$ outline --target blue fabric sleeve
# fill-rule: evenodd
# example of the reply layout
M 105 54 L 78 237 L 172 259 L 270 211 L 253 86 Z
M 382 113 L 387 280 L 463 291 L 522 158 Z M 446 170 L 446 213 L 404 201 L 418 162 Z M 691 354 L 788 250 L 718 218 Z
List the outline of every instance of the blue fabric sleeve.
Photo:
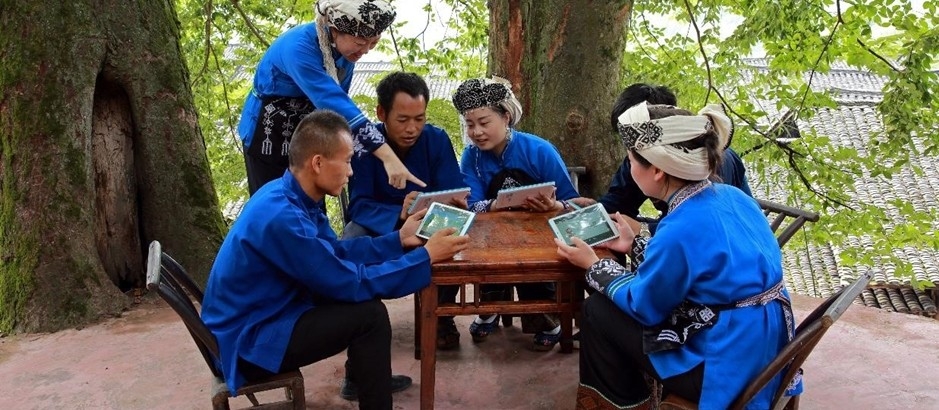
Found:
M 395 189 L 386 183 L 387 179 L 377 180 L 381 177 L 385 179 L 387 175 L 378 159 L 371 156 L 363 156 L 361 157 L 353 157 L 352 162 L 354 173 L 349 183 L 350 205 L 349 211 L 353 221 L 375 233 L 384 234 L 392 231 L 398 222 L 402 204 L 391 204 L 380 200 L 383 190 Z M 411 188 L 410 181 L 406 188 Z
M 430 169 L 432 173 L 432 182 L 430 186 L 434 186 L 434 190 L 443 190 L 459 188 L 464 186 L 460 168 L 456 160 L 454 148 L 448 134 L 442 130 L 438 131 L 426 136 L 433 138 L 430 150 L 432 163 Z
M 735 186 L 746 194 L 752 197 L 752 193 L 747 179 L 745 167 L 742 160 L 736 152 L 729 148 L 724 151 L 724 157 L 720 172 L 723 183 Z
M 430 265 L 428 252 L 422 247 L 402 255 L 401 245 L 396 232 L 374 239 L 366 237 L 343 241 L 334 240 L 334 235 L 323 238 L 317 236 L 318 228 L 298 210 L 292 215 L 286 215 L 278 219 L 277 235 L 266 236 L 274 242 L 265 247 L 268 258 L 279 269 L 318 293 L 328 295 L 335 300 L 349 302 L 360 302 L 377 298 L 396 298 L 410 294 L 428 285 L 430 281 Z
M 460 169 L 463 176 L 463 180 L 465 185 L 471 189 L 468 199 L 468 204 L 471 209 L 476 207 L 476 203 L 486 200 L 486 194 L 488 181 L 483 181 L 476 172 L 477 162 L 477 155 L 474 153 L 479 149 L 471 145 L 467 145 L 463 152 L 460 164 Z
M 664 246 L 663 244 L 680 244 L 676 238 L 657 238 L 651 241 L 645 251 L 645 259 L 638 267 L 635 278 L 608 286 L 607 293 L 611 300 L 625 312 L 644 325 L 649 326 L 657 325 L 666 319 L 672 310 L 686 298 L 693 282 L 687 263 L 694 259 L 692 255 L 686 254 L 681 246 Z M 670 286 L 661 286 L 666 283 Z
M 352 100 L 346 91 L 351 85 L 352 72 L 353 64 L 348 69 L 341 85 L 334 80 L 325 70 L 321 51 L 316 41 L 297 41 L 285 45 L 283 52 L 283 64 L 282 69 L 297 85 L 312 102 L 315 107 L 321 109 L 329 109 L 337 112 L 347 120 L 354 136 L 362 143 L 367 152 L 371 152 L 384 143 L 383 139 L 376 145 L 372 140 L 359 138 L 359 129 L 371 123 L 364 114 Z

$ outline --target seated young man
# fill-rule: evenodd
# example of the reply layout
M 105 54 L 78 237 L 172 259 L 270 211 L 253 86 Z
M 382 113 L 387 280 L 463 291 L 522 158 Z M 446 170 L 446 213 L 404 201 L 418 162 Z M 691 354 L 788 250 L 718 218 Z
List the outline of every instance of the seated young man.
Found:
M 377 116 L 381 122 L 377 126 L 396 155 L 415 176 L 428 184 L 424 189 L 410 182 L 402 190 L 387 184 L 388 177 L 382 162 L 376 157 L 368 155 L 354 157 L 352 161 L 353 175 L 349 182 L 350 202 L 348 212 L 351 221 L 344 227 L 342 238 L 384 235 L 400 226 L 408 217 L 407 210 L 419 192 L 430 192 L 464 187 L 462 177 L 451 140 L 444 130 L 426 123 L 426 110 L 429 98 L 429 88 L 421 77 L 413 73 L 393 72 L 380 81 L 376 88 L 378 100 Z M 438 324 L 438 348 L 445 350 L 456 348 L 459 344 L 459 333 L 451 317 L 442 317 Z M 458 291 L 456 286 L 440 287 L 439 302 L 453 302 Z M 463 199 L 450 204 L 465 209 L 467 204 Z
M 639 218 L 639 209 L 645 201 L 651 199 L 643 193 L 632 177 L 628 158 L 624 158 L 623 163 L 614 175 L 607 192 L 598 200 L 610 214 L 618 212 L 636 221 L 631 227 L 646 238 L 654 234 L 659 218 Z M 636 83 L 625 88 L 619 96 L 612 109 L 610 119 L 613 132 L 618 132 L 618 117 L 630 107 L 645 101 L 649 104 L 677 105 L 677 97 L 668 87 Z M 744 165 L 740 157 L 730 147 L 733 136 L 732 132 L 724 149 L 722 165 L 717 175 L 722 183 L 737 187 L 749 196 L 752 194 L 746 178 Z M 664 215 L 669 207 L 665 202 L 652 199 L 652 204 Z
M 378 100 L 376 114 L 381 123 L 376 125 L 396 155 L 416 177 L 426 182 L 427 186 L 422 188 L 410 182 L 401 190 L 387 184 L 387 174 L 381 161 L 373 156 L 364 155 L 354 157 L 352 161 L 353 175 L 349 182 L 349 204 L 348 213 L 350 221 L 343 230 L 343 238 L 362 236 L 376 236 L 388 233 L 400 226 L 408 216 L 406 211 L 411 201 L 419 192 L 428 192 L 459 188 L 464 186 L 456 156 L 451 140 L 445 131 L 426 122 L 426 110 L 429 98 L 429 88 L 421 77 L 412 73 L 392 72 L 378 83 L 376 89 Z M 452 205 L 465 207 L 465 203 Z
M 449 258 L 467 246 L 468 237 L 452 236 L 453 229 L 438 232 L 425 243 L 414 235 L 424 213 L 417 213 L 406 221 L 400 230 L 377 238 L 337 239 L 320 205 L 327 195 L 337 196 L 350 175 L 353 144 L 348 124 L 338 113 L 317 109 L 300 122 L 289 146 L 289 167 L 282 177 L 265 185 L 251 197 L 221 246 L 208 280 L 202 311 L 202 319 L 218 341 L 221 369 L 230 390 L 234 392 L 246 382 L 302 367 L 347 350 L 346 378 L 354 385 L 361 409 L 391 409 L 393 385 L 390 362 L 391 329 L 387 311 L 380 298 L 395 298 L 415 292 L 429 284 L 431 263 Z M 410 378 L 396 375 L 395 390 L 410 386 Z

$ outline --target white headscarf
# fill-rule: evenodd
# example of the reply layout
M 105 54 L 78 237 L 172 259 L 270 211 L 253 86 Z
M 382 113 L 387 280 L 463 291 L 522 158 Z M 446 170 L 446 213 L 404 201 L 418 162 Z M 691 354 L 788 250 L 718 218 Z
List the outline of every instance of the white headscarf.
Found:
M 690 181 L 706 180 L 711 174 L 706 147 L 689 149 L 672 145 L 697 138 L 713 128 L 719 139 L 719 147 L 725 147 L 732 131 L 732 122 L 724 113 L 722 107 L 717 104 L 708 105 L 695 116 L 676 115 L 651 121 L 647 103 L 643 102 L 628 109 L 618 118 L 620 134 L 627 148 L 635 150 L 651 163 L 670 175 Z
M 334 59 L 332 55 L 333 46 L 330 42 L 329 27 L 335 28 L 340 32 L 358 37 L 368 38 L 378 36 L 393 23 L 396 13 L 394 9 L 388 1 L 384 0 L 319 0 L 315 5 L 318 42 L 323 56 L 324 67 L 329 74 L 337 83 L 341 82 L 338 76 Z

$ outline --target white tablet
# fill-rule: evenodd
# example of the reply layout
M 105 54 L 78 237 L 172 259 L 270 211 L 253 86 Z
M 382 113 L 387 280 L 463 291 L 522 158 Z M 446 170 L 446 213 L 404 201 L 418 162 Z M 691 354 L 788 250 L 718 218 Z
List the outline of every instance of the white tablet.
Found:
M 430 206 L 428 211 L 425 215 L 417 231 L 416 235 L 421 238 L 428 239 L 437 231 L 450 227 L 456 228 L 456 235 L 465 235 L 475 217 L 475 213 L 437 202 L 433 202 Z
M 524 205 L 528 197 L 535 197 L 542 194 L 552 197 L 555 189 L 555 185 L 554 181 L 499 190 L 495 202 L 492 209 L 495 210 L 518 207 Z
M 447 190 L 420 193 L 408 209 L 407 213 L 410 215 L 429 207 L 432 203 L 437 202 L 447 204 L 456 199 L 464 199 L 470 194 L 470 188 L 465 187 L 463 188 L 459 188 Z
M 593 205 L 549 219 L 549 224 L 555 236 L 569 245 L 572 245 L 571 237 L 579 237 L 588 244 L 593 246 L 619 237 L 619 231 L 602 204 L 598 203 Z

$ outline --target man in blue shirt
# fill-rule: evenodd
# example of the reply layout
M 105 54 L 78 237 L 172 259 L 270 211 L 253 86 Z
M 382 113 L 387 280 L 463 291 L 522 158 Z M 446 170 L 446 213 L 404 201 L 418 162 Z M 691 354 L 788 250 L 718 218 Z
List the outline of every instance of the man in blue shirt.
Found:
M 464 186 L 462 177 L 451 140 L 444 130 L 426 123 L 426 110 L 429 99 L 429 88 L 421 77 L 413 73 L 393 72 L 380 81 L 376 89 L 378 100 L 376 112 L 378 118 L 382 123 L 377 126 L 396 155 L 415 177 L 427 183 L 426 189 L 409 182 L 402 190 L 387 184 L 388 177 L 381 161 L 373 156 L 357 156 L 352 159 L 353 175 L 349 182 L 350 202 L 348 212 L 350 220 L 343 229 L 342 238 L 384 235 L 401 226 L 408 218 L 407 210 L 420 191 L 429 192 L 459 188 Z M 445 350 L 456 348 L 459 344 L 459 334 L 452 317 L 440 317 L 438 325 L 438 348 Z M 442 286 L 439 290 L 439 302 L 454 302 L 458 290 L 458 286 Z M 466 200 L 461 200 L 450 204 L 466 210 Z
M 424 213 L 417 213 L 406 221 L 400 230 L 377 238 L 337 239 L 321 206 L 326 195 L 338 195 L 352 173 L 353 141 L 349 127 L 343 117 L 331 110 L 315 110 L 300 122 L 289 145 L 289 167 L 282 177 L 265 185 L 251 197 L 221 246 L 208 280 L 201 317 L 218 342 L 221 369 L 230 390 L 234 392 L 248 380 L 258 380 L 273 374 L 297 369 L 347 350 L 347 378 L 355 384 L 361 409 L 392 409 L 392 386 L 390 348 L 391 329 L 387 311 L 380 299 L 399 297 L 416 292 L 430 283 L 430 263 L 448 259 L 468 245 L 468 237 L 452 235 L 453 229 L 438 232 L 425 243 L 414 235 Z M 396 388 L 403 389 L 410 385 L 410 378 L 396 375 Z
M 381 122 L 377 126 L 396 155 L 413 175 L 427 184 L 424 189 L 410 181 L 402 190 L 387 184 L 388 177 L 381 160 L 373 156 L 357 156 L 352 159 L 353 175 L 349 182 L 350 202 L 348 212 L 351 221 L 343 229 L 343 238 L 383 235 L 399 227 L 407 218 L 406 210 L 419 192 L 431 192 L 464 187 L 463 180 L 451 140 L 445 131 L 426 122 L 426 110 L 429 99 L 429 88 L 421 77 L 412 73 L 392 72 L 379 82 L 376 89 L 378 100 L 376 115 Z M 467 208 L 465 202 L 451 205 Z

